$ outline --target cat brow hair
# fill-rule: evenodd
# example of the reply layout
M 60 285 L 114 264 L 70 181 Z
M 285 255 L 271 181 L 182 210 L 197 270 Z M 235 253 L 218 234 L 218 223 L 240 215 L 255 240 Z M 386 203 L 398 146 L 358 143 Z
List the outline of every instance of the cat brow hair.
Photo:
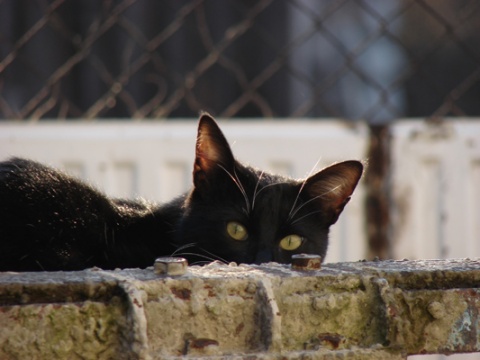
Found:
M 265 171 L 262 171 L 259 176 L 255 187 L 253 196 L 252 205 L 252 211 L 254 210 L 256 197 L 257 195 L 257 190 L 260 182 L 263 176 L 264 172 Z
M 290 214 L 289 215 L 288 219 L 290 220 L 306 205 L 311 202 L 315 200 L 323 197 L 332 192 L 336 191 L 337 189 L 341 187 L 341 185 L 339 185 L 329 190 L 324 192 L 324 193 L 314 197 L 302 204 L 298 207 Z M 300 193 L 303 188 L 303 185 L 299 192 Z M 305 179 L 304 184 L 306 181 Z
M 323 210 L 317 210 L 312 212 L 305 214 L 307 215 L 301 216 L 302 217 L 296 219 L 289 224 L 293 225 L 298 222 L 307 217 L 314 214 L 323 212 Z
M 242 194 L 246 203 L 247 210 L 246 208 L 246 210 L 247 214 L 251 213 L 252 208 L 251 208 L 249 199 L 248 198 L 246 191 L 236 173 L 235 167 L 234 170 L 234 175 L 233 175 L 224 167 L 220 164 L 216 164 L 223 170 L 224 170 L 231 179 L 236 185 Z
M 253 203 L 255 202 L 256 196 L 262 192 L 264 190 L 268 188 L 273 186 L 285 184 L 290 184 L 287 182 L 279 182 L 275 183 L 269 184 L 261 188 L 258 192 L 256 191 L 257 187 L 255 189 L 256 192 L 254 194 Z M 252 209 L 253 211 L 253 206 Z
M 296 211 L 294 210 L 300 196 L 301 192 L 302 192 L 307 180 L 313 173 L 317 167 L 321 159 L 322 158 L 319 158 L 309 172 L 306 177 L 303 181 L 301 186 L 298 192 L 291 209 L 289 213 L 288 219 L 290 219 L 295 215 L 298 210 Z
M 295 211 L 295 208 L 301 193 L 307 181 L 308 177 L 305 179 L 304 179 L 300 187 L 295 199 L 293 203 L 287 219 L 289 220 L 295 215 L 298 210 Z

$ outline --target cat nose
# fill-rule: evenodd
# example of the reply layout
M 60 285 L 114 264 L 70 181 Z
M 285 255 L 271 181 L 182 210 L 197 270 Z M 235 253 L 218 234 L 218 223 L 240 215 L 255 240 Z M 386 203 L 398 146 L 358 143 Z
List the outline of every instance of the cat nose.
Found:
M 272 261 L 272 254 L 270 250 L 264 249 L 265 250 L 258 251 L 255 258 L 255 264 L 259 264 L 268 262 Z

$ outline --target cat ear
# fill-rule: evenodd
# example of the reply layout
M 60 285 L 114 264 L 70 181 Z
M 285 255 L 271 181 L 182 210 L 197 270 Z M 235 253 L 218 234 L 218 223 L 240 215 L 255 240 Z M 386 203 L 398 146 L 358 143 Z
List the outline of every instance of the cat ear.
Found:
M 335 224 L 340 214 L 349 200 L 363 172 L 363 167 L 362 162 L 351 160 L 332 165 L 324 169 L 307 179 L 303 190 L 320 206 L 323 211 L 321 215 L 325 216 L 329 225 Z
M 219 170 L 222 166 L 226 171 L 232 171 L 234 166 L 235 162 L 232 152 L 228 143 L 222 132 L 213 118 L 208 113 L 203 113 L 200 118 L 198 127 L 198 131 L 196 143 L 196 154 L 193 173 L 194 179 L 194 183 L 196 186 L 201 182 L 207 179 L 209 174 Z

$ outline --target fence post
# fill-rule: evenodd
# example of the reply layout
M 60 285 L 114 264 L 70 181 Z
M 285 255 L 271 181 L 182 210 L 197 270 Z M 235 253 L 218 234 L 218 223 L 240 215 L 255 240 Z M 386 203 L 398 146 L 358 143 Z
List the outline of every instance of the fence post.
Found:
M 368 246 L 367 251 L 367 258 L 372 258 L 377 257 L 381 259 L 386 259 L 392 257 L 389 235 L 389 218 L 390 220 L 389 207 L 390 187 L 389 176 L 391 159 L 390 156 L 390 129 L 388 125 L 382 124 L 383 125 L 369 124 L 369 144 L 367 152 L 367 160 L 368 162 L 364 181 L 366 190 L 365 211 L 366 209 L 366 225 Z

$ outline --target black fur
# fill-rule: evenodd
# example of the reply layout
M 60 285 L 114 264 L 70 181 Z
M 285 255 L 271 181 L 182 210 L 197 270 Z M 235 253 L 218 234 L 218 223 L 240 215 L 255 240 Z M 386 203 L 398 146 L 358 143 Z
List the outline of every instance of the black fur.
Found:
M 266 173 L 241 164 L 235 160 L 227 142 L 214 120 L 205 113 L 200 119 L 193 176 L 193 187 L 191 191 L 167 204 L 159 206 L 141 200 L 133 201 L 108 198 L 90 186 L 63 173 L 33 161 L 16 158 L 0 163 L 0 271 L 77 270 L 95 266 L 106 269 L 151 266 L 157 256 L 183 255 L 191 261 L 220 259 L 227 262 L 254 263 L 273 261 L 288 263 L 294 253 L 315 253 L 324 257 L 327 251 L 329 226 L 335 222 L 354 189 L 362 173 L 362 164 L 356 161 L 349 161 L 333 165 L 302 181 L 294 180 Z M 229 236 L 226 227 L 232 221 L 242 225 L 248 232 L 248 237 L 239 241 Z M 285 250 L 280 245 L 280 239 L 293 234 L 300 236 L 302 240 L 300 246 L 294 250 Z

